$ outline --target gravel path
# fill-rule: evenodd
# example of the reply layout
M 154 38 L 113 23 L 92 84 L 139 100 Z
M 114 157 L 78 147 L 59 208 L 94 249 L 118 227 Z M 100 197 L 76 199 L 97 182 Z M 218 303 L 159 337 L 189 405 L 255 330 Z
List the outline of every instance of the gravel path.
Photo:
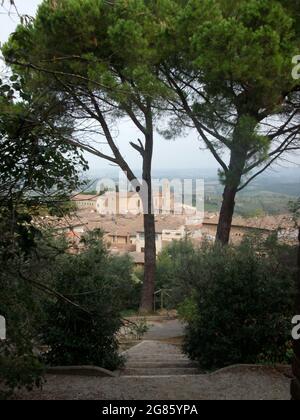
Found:
M 144 378 L 130 377 L 106 378 L 63 376 L 48 375 L 43 390 L 20 394 L 18 399 L 47 400 L 173 400 L 274 400 L 290 400 L 289 388 L 290 379 L 275 369 L 258 367 L 236 367 L 210 375 L 205 375 L 166 377 L 152 377 Z
M 159 340 L 185 336 L 184 335 L 184 325 L 180 321 L 176 320 L 169 320 L 171 321 L 157 322 L 151 322 L 149 331 L 144 335 L 143 340 Z
M 128 361 L 127 368 L 131 368 L 130 373 L 141 364 L 143 366 L 152 363 L 159 363 L 156 376 L 127 376 L 125 371 L 122 376 L 114 378 L 106 378 L 83 376 L 53 375 L 47 375 L 45 383 L 42 390 L 36 390 L 30 393 L 24 391 L 18 394 L 18 399 L 35 400 L 173 400 L 284 400 L 290 400 L 290 381 L 289 372 L 280 371 L 276 369 L 265 367 L 238 366 L 221 370 L 213 374 L 207 375 L 192 374 L 183 376 L 158 376 L 170 368 L 162 369 L 162 366 L 180 366 L 187 363 L 184 356 L 180 354 L 179 347 L 163 343 L 163 341 L 182 336 L 184 327 L 177 320 L 160 323 L 152 323 L 152 327 L 144 338 L 146 341 L 130 349 L 127 353 Z M 160 340 L 158 343 L 152 340 Z M 148 369 L 147 374 L 151 374 Z

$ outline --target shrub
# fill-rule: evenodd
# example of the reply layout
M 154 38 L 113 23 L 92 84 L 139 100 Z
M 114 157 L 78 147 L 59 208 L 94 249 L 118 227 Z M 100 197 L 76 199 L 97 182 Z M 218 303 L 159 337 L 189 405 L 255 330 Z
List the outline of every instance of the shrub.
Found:
M 0 226 L 0 262 L 2 270 L 0 272 L 0 314 L 5 317 L 7 330 L 6 333 L 7 339 L 0 342 L 0 399 L 4 399 L 9 397 L 13 394 L 15 390 L 25 387 L 29 390 L 36 386 L 40 386 L 42 380 L 43 366 L 34 351 L 34 341 L 36 320 L 38 319 L 40 314 L 38 301 L 39 297 L 39 293 L 34 293 L 32 287 L 21 276 L 21 271 L 25 271 L 30 263 L 29 257 L 25 260 L 23 251 L 16 245 L 14 249 L 9 242 L 5 243 L 5 239 L 9 236 L 4 235 Z
M 97 239 L 91 237 L 87 238 L 85 251 L 79 255 L 66 255 L 62 256 L 52 274 L 51 287 L 72 302 L 71 304 L 60 298 L 48 300 L 44 308 L 46 318 L 41 332 L 44 343 L 49 346 L 49 351 L 46 355 L 46 361 L 52 365 L 96 365 L 107 369 L 114 370 L 120 366 L 122 359 L 118 353 L 118 344 L 116 335 L 122 324 L 120 315 L 123 299 L 120 279 L 130 282 L 131 276 L 131 265 L 129 261 L 115 257 L 109 255 L 99 235 Z
M 108 269 L 108 273 L 111 279 L 111 286 L 114 291 L 115 297 L 119 302 L 121 310 L 124 311 L 134 310 L 134 311 L 138 310 L 140 302 L 141 293 L 143 281 L 138 276 L 138 274 L 134 268 L 132 259 L 125 255 L 124 256 L 110 257 L 109 262 Z
M 198 315 L 197 306 L 197 301 L 194 295 L 194 293 L 191 297 L 185 298 L 185 299 L 182 303 L 178 305 L 178 315 L 181 320 L 185 322 L 192 322 L 196 319 Z
M 10 397 L 16 389 L 20 389 L 24 386 L 29 392 L 35 387 L 41 386 L 42 382 L 42 376 L 44 371 L 44 367 L 33 352 L 30 346 L 27 349 L 22 346 L 16 345 L 16 343 L 2 342 L 0 340 L 0 376 L 1 380 L 0 387 L 0 400 Z
M 195 276 L 194 270 L 197 269 L 194 262 L 196 251 L 190 241 L 186 240 L 175 241 L 162 251 L 158 258 L 157 264 L 156 283 L 157 289 L 169 289 L 169 297 L 166 303 L 169 309 L 173 309 L 183 302 L 184 299 L 191 296 L 193 289 L 193 284 Z
M 290 332 L 290 324 L 293 312 L 293 272 L 291 262 L 293 258 L 290 248 L 281 247 L 272 240 L 263 244 L 257 241 L 245 240 L 239 247 L 206 246 L 202 249 L 197 251 L 194 262 L 197 266 L 197 276 L 193 279 L 195 291 L 193 297 L 196 307 L 193 317 L 187 317 L 188 325 L 184 348 L 185 352 L 193 359 L 198 361 L 203 368 L 212 369 L 239 363 L 276 362 L 282 362 L 291 354 L 289 350 Z

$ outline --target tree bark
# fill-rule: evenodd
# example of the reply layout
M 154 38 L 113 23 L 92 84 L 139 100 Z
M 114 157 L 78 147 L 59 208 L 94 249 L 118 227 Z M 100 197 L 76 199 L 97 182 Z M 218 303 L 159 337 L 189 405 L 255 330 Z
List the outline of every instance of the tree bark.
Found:
M 223 197 L 222 207 L 221 208 L 219 221 L 217 230 L 216 241 L 224 245 L 228 244 L 230 239 L 230 235 L 233 217 L 235 206 L 235 200 L 237 192 L 237 187 L 226 186 L 224 190 Z
M 151 100 L 148 99 L 147 107 L 148 111 L 146 114 L 146 121 L 147 133 L 145 137 L 145 148 L 143 156 L 143 180 L 146 184 L 148 188 L 147 194 L 148 196 L 146 202 L 143 203 L 144 211 L 144 226 L 145 248 L 145 255 L 144 278 L 141 301 L 140 308 L 140 313 L 149 313 L 153 312 L 154 306 L 155 279 L 156 269 L 156 242 L 155 219 L 153 202 L 152 179 L 152 163 L 154 139 Z
M 229 243 L 232 223 L 236 203 L 235 201 L 239 188 L 246 163 L 247 155 L 247 150 L 242 143 L 240 145 L 239 133 L 237 129 L 233 136 L 233 143 L 231 153 L 230 163 L 227 174 L 225 174 L 226 180 L 219 220 L 216 237 L 216 242 L 226 246 Z
M 300 400 L 300 340 L 294 340 L 294 354 L 293 369 L 293 373 L 295 377 L 292 381 L 291 388 L 291 395 L 293 400 Z M 298 268 L 296 276 L 297 295 L 295 308 L 296 310 L 296 315 L 300 314 L 300 227 L 299 230 L 299 236 L 298 259 Z
M 142 313 L 150 313 L 153 311 L 154 303 L 155 281 L 156 265 L 156 252 L 155 229 L 155 218 L 154 214 L 144 214 L 144 223 L 145 245 L 145 266 L 144 279 L 141 302 L 140 311 Z

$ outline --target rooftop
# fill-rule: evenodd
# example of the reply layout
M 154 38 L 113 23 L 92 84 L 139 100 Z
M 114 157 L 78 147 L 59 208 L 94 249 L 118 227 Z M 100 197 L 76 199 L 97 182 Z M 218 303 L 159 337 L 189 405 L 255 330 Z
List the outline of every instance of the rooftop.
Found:
M 233 217 L 233 221 L 232 226 L 237 227 L 242 227 L 260 229 L 266 230 L 273 231 L 280 229 L 285 229 L 294 228 L 295 224 L 292 215 L 288 214 L 283 215 L 258 217 L 252 218 L 244 218 L 240 216 Z M 206 212 L 203 224 L 217 225 L 219 220 L 219 214 L 207 213 Z
M 74 195 L 71 199 L 73 201 L 97 201 L 99 195 L 81 194 L 76 194 L 78 195 Z

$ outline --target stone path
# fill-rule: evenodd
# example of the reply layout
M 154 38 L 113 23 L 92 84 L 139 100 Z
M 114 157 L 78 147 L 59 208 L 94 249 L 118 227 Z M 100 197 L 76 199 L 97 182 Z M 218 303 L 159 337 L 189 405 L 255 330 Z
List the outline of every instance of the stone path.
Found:
M 158 340 L 172 338 L 180 337 L 184 336 L 184 324 L 177 320 L 167 320 L 169 321 L 159 322 L 151 322 L 151 325 L 149 331 L 145 335 L 143 338 L 146 340 Z
M 144 341 L 126 352 L 127 360 L 126 367 L 113 378 L 103 378 L 87 376 L 47 375 L 43 390 L 36 390 L 30 393 L 24 391 L 18 394 L 18 399 L 35 400 L 165 400 L 179 401 L 184 400 L 290 400 L 290 380 L 289 373 L 268 367 L 260 367 L 238 366 L 225 369 L 209 375 L 201 374 L 195 364 L 187 359 L 178 346 L 163 342 L 167 339 L 181 336 L 184 328 L 178 321 L 168 321 L 163 324 L 154 322 Z
M 122 376 L 137 376 L 141 377 L 150 376 L 163 376 L 186 375 L 192 375 L 199 374 L 200 372 L 196 363 L 190 361 L 182 352 L 179 346 L 169 344 L 165 344 L 158 341 L 144 341 L 124 353 L 127 360 L 125 368 L 120 372 Z

